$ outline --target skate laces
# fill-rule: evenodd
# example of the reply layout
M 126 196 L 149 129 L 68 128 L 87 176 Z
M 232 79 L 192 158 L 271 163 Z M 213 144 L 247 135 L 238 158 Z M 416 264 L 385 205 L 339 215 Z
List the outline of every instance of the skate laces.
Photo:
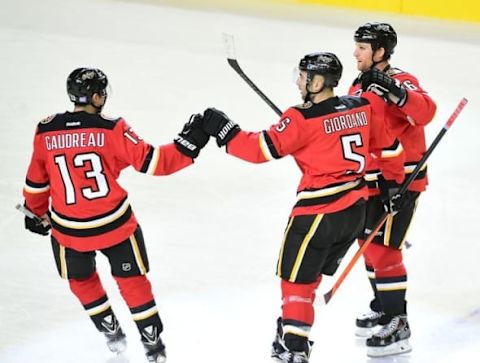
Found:
M 382 312 L 379 312 L 371 310 L 370 311 L 361 315 L 360 319 L 363 320 L 372 320 L 381 318 L 383 314 Z
M 398 329 L 400 321 L 400 317 L 397 316 L 393 318 L 392 319 L 388 324 L 383 327 L 376 333 L 374 335 L 380 338 L 385 338 L 391 335 Z

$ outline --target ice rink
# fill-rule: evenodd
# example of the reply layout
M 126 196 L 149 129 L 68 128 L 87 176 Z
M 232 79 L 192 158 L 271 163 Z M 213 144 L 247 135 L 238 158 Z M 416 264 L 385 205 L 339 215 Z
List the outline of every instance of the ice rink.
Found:
M 314 51 L 334 51 L 343 61 L 344 74 L 337 93 L 344 94 L 357 73 L 353 52 L 353 31 L 366 21 L 387 20 L 397 29 L 400 39 L 391 63 L 415 74 L 438 104 L 437 116 L 427 129 L 428 142 L 432 141 L 462 97 L 470 101 L 429 161 L 430 187 L 422 197 L 409 239 L 413 246 L 404 253 L 409 275 L 408 301 L 413 353 L 391 358 L 369 359 L 365 353 L 364 341 L 354 338 L 354 318 L 368 307 L 370 288 L 360 261 L 327 307 L 318 308 L 311 338 L 315 343 L 310 362 L 349 363 L 458 363 L 480 363 L 480 243 L 476 227 L 480 222 L 480 194 L 477 182 L 480 178 L 480 93 L 479 89 L 480 27 L 301 6 L 274 12 L 275 18 L 267 18 L 268 4 L 254 17 L 251 11 L 235 14 L 209 7 L 192 9 L 168 7 L 162 1 L 68 0 L 2 0 L 0 4 L 0 140 L 3 169 L 1 185 L 0 292 L 0 363 L 39 362 L 52 363 L 145 362 L 139 335 L 108 271 L 105 258 L 98 256 L 98 269 L 130 343 L 126 356 L 113 357 L 68 287 L 57 275 L 49 240 L 23 230 L 23 216 L 13 208 L 22 198 L 22 191 L 36 123 L 47 115 L 72 109 L 65 91 L 65 78 L 76 66 L 96 66 L 107 72 L 113 91 L 103 112 L 112 116 L 123 116 L 141 136 L 155 145 L 171 142 L 191 113 L 201 112 L 211 105 L 223 110 L 245 130 L 261 130 L 276 122 L 278 117 L 227 65 L 221 34 L 225 32 L 235 35 L 238 59 L 247 74 L 282 110 L 301 101 L 291 71 L 303 55 Z M 225 154 L 212 140 L 192 166 L 170 177 L 152 177 L 126 170 L 120 177 L 144 232 L 151 265 L 150 278 L 164 324 L 169 363 L 212 363 L 269 362 L 270 347 L 280 306 L 279 282 L 274 273 L 278 250 L 289 212 L 295 201 L 295 192 L 300 173 L 291 157 L 263 165 L 248 164 Z M 328 291 L 334 280 L 325 278 L 318 292 Z M 353 247 L 344 262 L 354 253 Z

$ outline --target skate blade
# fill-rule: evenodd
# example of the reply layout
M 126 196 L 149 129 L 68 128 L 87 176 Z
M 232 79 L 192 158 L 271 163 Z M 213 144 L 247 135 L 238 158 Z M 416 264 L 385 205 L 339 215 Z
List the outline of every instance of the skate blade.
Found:
M 111 352 L 116 354 L 119 355 L 123 354 L 126 351 L 127 347 L 127 343 L 125 339 L 123 339 L 118 341 L 112 342 L 108 342 L 107 345 L 109 349 Z
M 372 337 L 373 333 L 373 328 L 368 328 L 356 327 L 356 329 L 354 333 L 356 337 L 363 338 L 368 338 Z
M 400 341 L 384 347 L 367 347 L 367 356 L 372 357 L 381 357 L 408 353 L 412 351 L 412 348 L 407 338 L 404 340 Z

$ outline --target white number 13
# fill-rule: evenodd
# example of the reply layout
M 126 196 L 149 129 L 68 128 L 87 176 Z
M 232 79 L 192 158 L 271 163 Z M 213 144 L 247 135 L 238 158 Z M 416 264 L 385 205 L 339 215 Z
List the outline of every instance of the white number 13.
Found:
M 73 157 L 73 165 L 78 168 L 80 167 L 84 167 L 86 162 L 90 162 L 91 169 L 85 172 L 85 177 L 88 179 L 94 179 L 96 183 L 96 190 L 90 187 L 85 187 L 81 189 L 82 195 L 88 200 L 104 197 L 109 193 L 109 187 L 106 178 L 103 172 L 103 167 L 99 155 L 92 153 L 87 153 L 83 154 L 78 154 Z M 59 169 L 65 189 L 65 198 L 66 204 L 72 204 L 76 203 L 76 197 L 75 190 L 66 161 L 65 155 L 57 155 L 54 159 Z

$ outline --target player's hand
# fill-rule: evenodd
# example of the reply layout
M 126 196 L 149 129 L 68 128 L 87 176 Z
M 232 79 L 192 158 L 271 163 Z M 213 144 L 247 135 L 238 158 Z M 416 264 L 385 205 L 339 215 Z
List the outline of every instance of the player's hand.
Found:
M 386 180 L 380 175 L 378 179 L 378 183 L 380 191 L 380 197 L 385 211 L 390 214 L 396 214 L 404 206 L 405 202 L 405 196 L 398 193 L 400 186 L 399 184 L 392 180 Z
M 361 85 L 363 91 L 369 91 L 378 95 L 388 102 L 392 102 L 400 107 L 405 104 L 407 97 L 407 93 L 404 87 L 399 84 L 399 82 L 376 68 L 373 68 L 363 73 L 360 78 Z
M 206 145 L 209 139 L 209 135 L 203 130 L 202 123 L 202 116 L 199 114 L 194 114 L 190 116 L 189 122 L 185 123 L 182 130 L 177 136 L 174 140 L 174 142 L 178 150 L 185 155 L 192 158 L 196 158 L 199 154 L 200 150 Z
M 240 127 L 234 121 L 230 120 L 226 114 L 221 111 L 214 108 L 209 108 L 205 110 L 203 117 L 203 126 L 206 133 L 216 138 L 217 145 L 220 147 L 225 145 L 240 131 Z
M 41 221 L 25 216 L 25 228 L 33 233 L 36 233 L 45 236 L 49 234 L 49 230 L 51 229 L 51 224 L 50 226 L 48 215 L 44 215 L 43 217 L 42 215 Z

